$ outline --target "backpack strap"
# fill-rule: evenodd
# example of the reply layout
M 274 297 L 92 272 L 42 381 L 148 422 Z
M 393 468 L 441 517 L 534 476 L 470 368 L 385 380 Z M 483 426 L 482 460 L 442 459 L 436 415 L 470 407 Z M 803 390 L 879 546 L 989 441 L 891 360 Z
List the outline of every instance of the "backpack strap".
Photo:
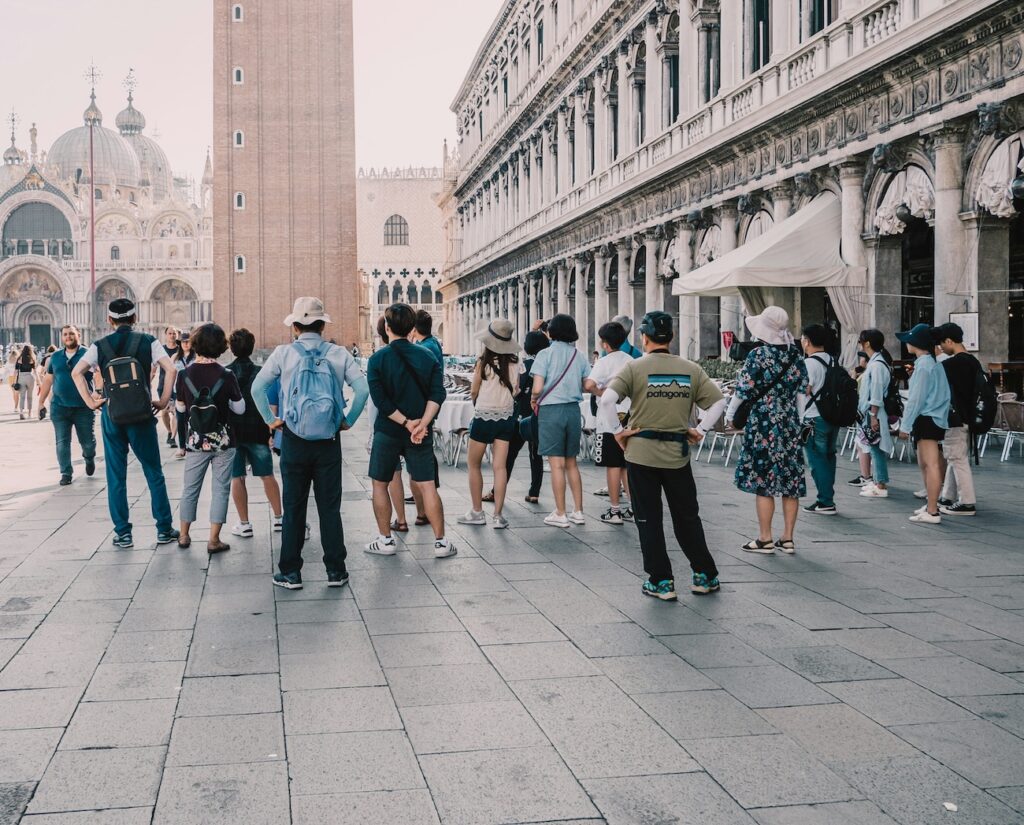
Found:
M 224 380 L 223 377 L 217 380 L 217 381 L 210 390 L 210 398 L 214 399 L 216 395 L 220 392 L 224 384 Z
M 195 386 L 186 372 L 182 374 L 183 380 L 193 399 L 193 403 L 199 396 L 199 390 Z
M 97 342 L 97 348 L 101 351 L 108 361 L 108 362 L 118 357 L 110 342 L 106 336 Z
M 823 380 L 822 387 L 807 400 L 806 408 L 816 404 L 824 390 L 825 384 Z M 827 381 L 827 371 L 835 365 L 827 363 L 815 354 L 809 357 L 807 360 L 813 360 L 821 364 L 826 370 L 826 374 L 825 378 Z

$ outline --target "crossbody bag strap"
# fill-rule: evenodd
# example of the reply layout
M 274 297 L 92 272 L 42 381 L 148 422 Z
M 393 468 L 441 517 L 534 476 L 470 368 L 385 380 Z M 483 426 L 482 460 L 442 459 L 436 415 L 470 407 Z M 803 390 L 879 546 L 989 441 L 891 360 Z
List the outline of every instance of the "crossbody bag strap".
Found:
M 566 375 L 569 369 L 575 361 L 580 351 L 574 349 L 574 354 L 557 380 L 548 388 L 545 391 L 538 400 L 538 405 L 559 385 Z
M 752 397 L 742 400 L 750 401 L 751 405 L 762 399 L 766 395 L 776 386 L 781 382 L 792 365 L 792 363 L 787 363 L 777 376 L 762 390 Z
M 429 403 L 430 399 L 430 394 L 428 389 L 422 384 L 420 376 L 404 356 L 398 348 L 394 349 L 395 354 L 403 364 L 408 374 L 412 377 L 414 382 L 424 398 L 425 402 Z

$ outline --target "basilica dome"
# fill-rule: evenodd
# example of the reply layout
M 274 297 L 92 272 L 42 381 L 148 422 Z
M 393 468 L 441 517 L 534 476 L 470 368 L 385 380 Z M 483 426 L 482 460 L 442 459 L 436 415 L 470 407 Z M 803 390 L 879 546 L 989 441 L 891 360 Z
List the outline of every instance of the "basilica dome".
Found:
M 142 134 L 146 121 L 144 115 L 133 106 L 133 94 L 129 94 L 127 107 L 118 114 L 115 121 L 121 135 L 131 146 L 139 160 L 140 168 L 140 185 L 151 189 L 153 200 L 160 201 L 168 198 L 173 190 L 173 177 L 168 159 L 162 148 L 152 139 Z
M 129 141 L 111 129 L 102 128 L 102 116 L 93 99 L 84 116 L 84 125 L 66 132 L 55 141 L 47 157 L 47 161 L 58 168 L 62 179 L 74 181 L 88 179 L 89 169 L 89 157 L 90 121 L 94 122 L 93 153 L 95 168 L 95 184 L 136 188 L 140 187 L 141 173 L 139 158 Z

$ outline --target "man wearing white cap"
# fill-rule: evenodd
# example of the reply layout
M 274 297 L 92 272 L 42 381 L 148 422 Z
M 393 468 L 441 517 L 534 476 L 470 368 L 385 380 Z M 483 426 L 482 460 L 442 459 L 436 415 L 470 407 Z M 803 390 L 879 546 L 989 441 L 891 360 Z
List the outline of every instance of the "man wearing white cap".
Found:
M 330 320 L 320 299 L 304 296 L 295 301 L 293 312 L 285 320 L 297 337 L 294 343 L 277 347 L 253 381 L 251 392 L 253 400 L 270 429 L 283 432 L 280 463 L 283 491 L 283 521 L 281 555 L 273 584 L 288 589 L 302 589 L 301 569 L 308 499 L 311 485 L 316 500 L 328 587 L 343 587 L 348 581 L 343 527 L 340 514 L 342 464 L 340 431 L 349 429 L 360 416 L 369 394 L 366 378 L 347 349 L 323 341 L 322 331 Z M 279 378 L 282 389 L 277 416 L 271 411 L 266 390 Z M 355 395 L 346 417 L 343 385 L 350 385 Z

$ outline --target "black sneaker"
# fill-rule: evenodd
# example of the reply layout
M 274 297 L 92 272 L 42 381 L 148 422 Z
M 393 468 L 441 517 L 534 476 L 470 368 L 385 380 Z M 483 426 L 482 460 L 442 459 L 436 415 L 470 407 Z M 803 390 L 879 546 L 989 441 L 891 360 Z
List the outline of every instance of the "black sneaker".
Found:
M 175 437 L 169 434 L 166 439 L 167 446 L 172 447 L 176 447 L 176 442 Z
M 59 481 L 59 486 L 68 486 L 72 484 L 72 476 L 69 474 L 62 474 Z
M 129 549 L 133 547 L 133 540 L 131 532 L 120 535 L 115 535 L 111 543 L 116 547 L 123 549 Z
M 86 459 L 85 464 L 85 471 L 86 475 L 90 477 L 94 475 L 96 467 L 94 459 Z
M 177 541 L 180 536 L 179 530 L 172 528 L 157 533 L 157 545 L 169 544 Z
M 273 577 L 273 584 L 280 587 L 291 590 L 295 590 L 302 589 L 303 586 L 300 572 L 286 574 L 282 573 L 276 573 Z
M 837 515 L 837 510 L 835 505 L 824 505 L 818 502 L 813 503 L 802 508 L 805 513 L 828 515 Z
M 858 487 L 862 487 L 872 481 L 871 477 L 866 477 L 859 475 L 857 477 L 847 482 L 850 486 Z
M 959 503 L 952 503 L 947 506 L 940 503 L 939 510 L 941 514 L 951 516 L 965 516 L 972 517 L 976 515 L 976 506 L 957 502 Z
M 953 500 L 939 497 L 937 501 L 939 507 L 952 507 L 956 504 Z
M 327 587 L 342 587 L 348 583 L 349 577 L 347 571 L 338 572 L 332 571 L 328 571 L 327 576 Z

